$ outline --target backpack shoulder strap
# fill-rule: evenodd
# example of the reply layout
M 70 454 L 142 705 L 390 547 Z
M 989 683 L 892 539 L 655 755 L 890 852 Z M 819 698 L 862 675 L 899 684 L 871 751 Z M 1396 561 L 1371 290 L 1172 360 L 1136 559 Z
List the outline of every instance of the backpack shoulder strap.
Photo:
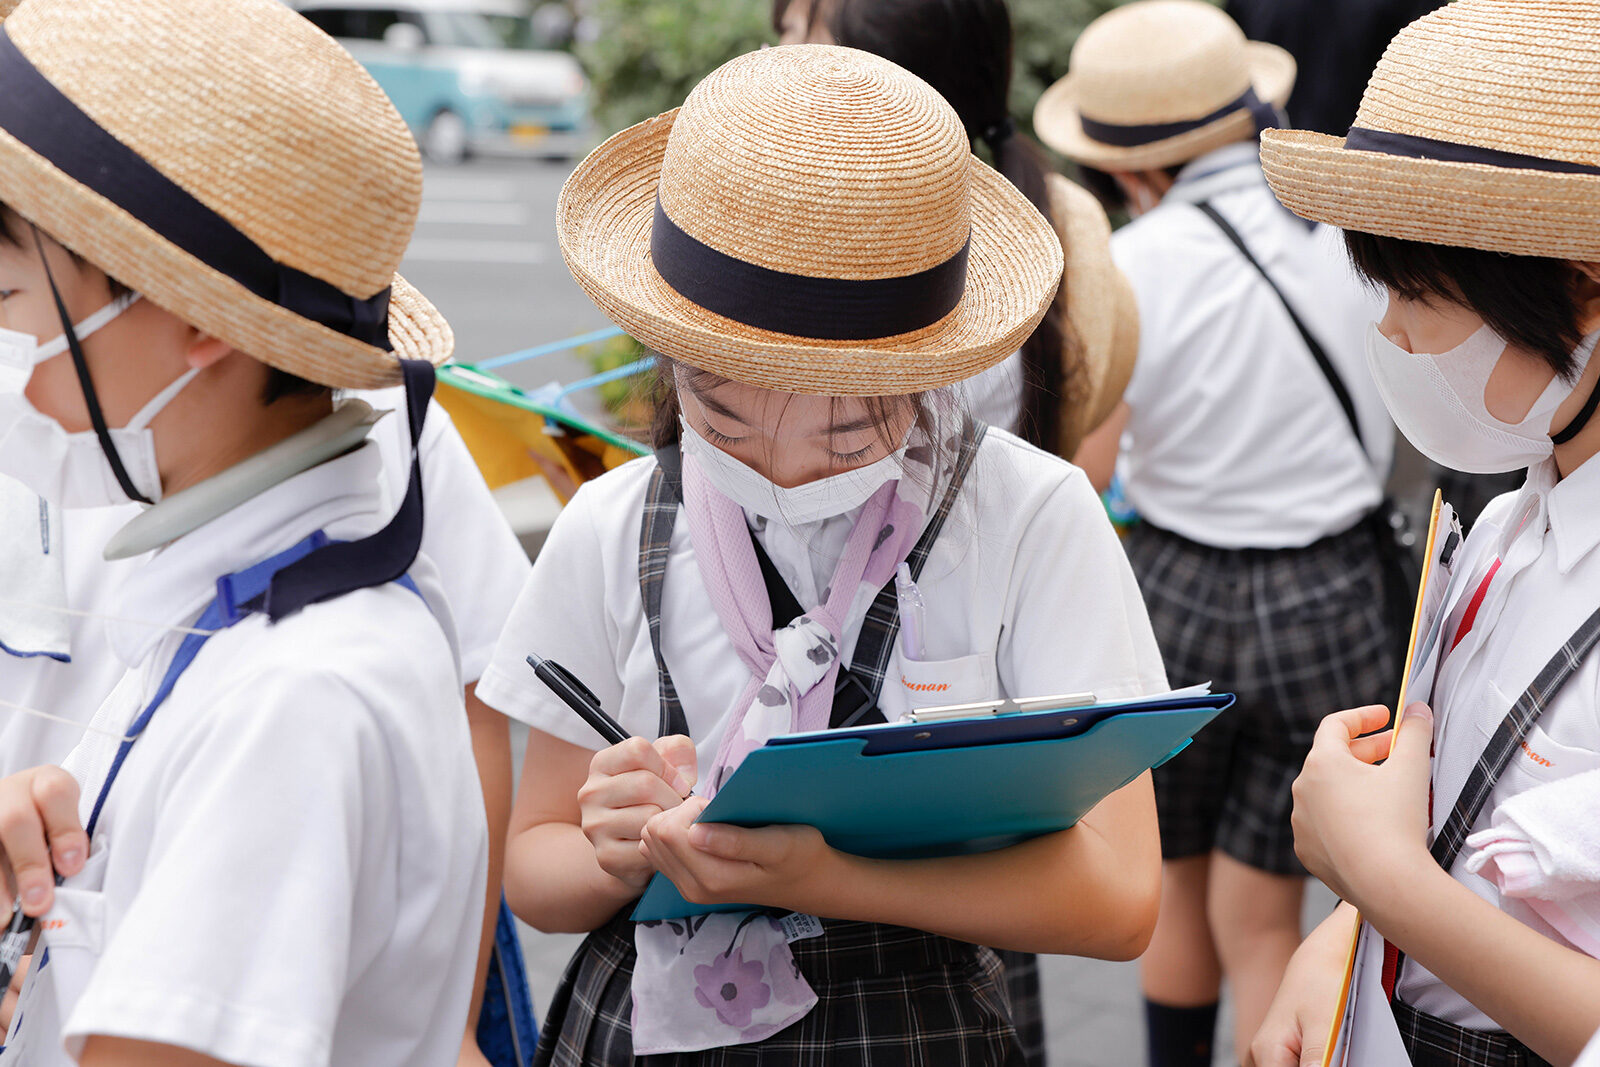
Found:
M 1324 348 L 1311 332 L 1277 283 L 1250 250 L 1239 233 L 1210 202 L 1206 201 L 1195 205 L 1200 212 L 1209 218 L 1265 281 L 1277 297 L 1329 385 L 1345 417 L 1363 452 L 1368 452 L 1352 397 Z

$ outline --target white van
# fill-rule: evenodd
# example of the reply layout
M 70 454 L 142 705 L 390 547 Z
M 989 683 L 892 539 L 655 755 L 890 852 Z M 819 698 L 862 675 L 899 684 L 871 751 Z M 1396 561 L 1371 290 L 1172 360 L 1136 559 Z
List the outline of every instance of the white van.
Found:
M 588 83 L 575 57 L 565 52 L 510 47 L 501 28 L 527 16 L 527 6 L 514 0 L 289 0 L 292 6 L 341 43 L 368 69 L 412 128 L 427 159 L 453 164 L 474 153 L 574 157 L 586 150 L 591 139 Z

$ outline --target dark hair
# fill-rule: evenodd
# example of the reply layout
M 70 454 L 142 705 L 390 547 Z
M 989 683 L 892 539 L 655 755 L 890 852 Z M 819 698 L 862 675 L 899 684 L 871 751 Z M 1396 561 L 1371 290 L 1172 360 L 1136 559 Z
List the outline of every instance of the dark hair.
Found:
M 997 168 L 1050 220 L 1048 168 L 1043 152 L 1028 138 L 1015 132 L 1008 108 L 1013 65 L 1012 24 L 1005 0 L 814 0 L 810 17 L 825 17 L 831 35 L 839 44 L 872 52 L 904 67 L 928 82 L 954 107 L 970 140 L 986 145 Z M 1067 380 L 1066 368 L 1078 366 L 1077 341 L 1054 301 L 1038 327 L 1022 347 L 1024 371 L 1020 435 L 1052 453 L 1060 450 L 1062 398 L 1078 384 Z M 780 29 L 791 0 L 774 0 L 773 25 Z
M 268 375 L 261 392 L 262 405 L 267 406 L 287 397 L 316 397 L 332 392 L 329 388 L 268 365 Z M 31 247 L 34 231 L 30 224 L 6 204 L 0 203 L 0 242 L 24 249 Z M 102 270 L 113 298 L 121 297 L 133 291 L 131 287 Z M 61 246 L 79 269 L 92 266 L 86 259 L 71 249 Z
M 1578 291 L 1579 271 L 1569 260 L 1515 255 L 1433 244 L 1348 230 L 1344 236 L 1351 261 L 1366 280 L 1411 300 L 1442 300 L 1473 310 L 1502 338 L 1541 357 L 1556 373 L 1570 382 L 1576 369 L 1573 353 L 1583 339 Z
M 1122 188 L 1109 172 L 1077 163 L 1079 182 L 1096 197 L 1109 214 L 1126 213 L 1128 206 L 1128 200 Z M 1172 180 L 1176 180 L 1186 164 L 1180 163 L 1160 169 Z

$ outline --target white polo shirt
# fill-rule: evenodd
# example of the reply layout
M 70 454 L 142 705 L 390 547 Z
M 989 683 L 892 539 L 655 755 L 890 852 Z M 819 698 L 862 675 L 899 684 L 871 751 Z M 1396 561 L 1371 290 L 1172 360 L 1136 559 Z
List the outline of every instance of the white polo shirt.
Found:
M 891 721 L 912 707 L 966 702 L 1003 695 L 1032 696 L 1091 691 L 1105 700 L 1165 690 L 1167 682 L 1143 603 L 1122 549 L 1084 473 L 1000 430 L 990 430 L 919 580 L 927 611 L 927 656 L 909 661 L 897 641 L 879 704 Z M 638 560 L 642 511 L 655 460 L 636 460 L 585 485 L 558 518 L 477 691 L 492 706 L 564 741 L 591 748 L 603 747 L 600 738 L 536 680 L 523 658 L 531 652 L 558 661 L 581 678 L 628 731 L 651 738 L 658 734 L 657 670 L 640 595 Z M 734 650 L 700 578 L 687 521 L 678 515 L 664 582 L 662 634 L 666 659 L 705 768 L 751 675 Z M 801 604 L 814 604 L 831 575 L 855 517 L 851 514 L 798 528 L 763 522 L 755 532 Z M 873 592 L 858 596 L 844 634 L 845 655 L 851 656 Z
M 1393 427 L 1367 370 L 1364 352 L 1366 326 L 1383 314 L 1379 299 L 1356 279 L 1336 230 L 1308 227 L 1279 204 L 1262 176 L 1256 144 L 1239 142 L 1189 162 L 1159 206 L 1114 233 L 1112 255 L 1135 289 L 1142 326 L 1138 359 L 1124 399 L 1132 409 L 1119 466 L 1128 499 L 1151 523 L 1195 541 L 1220 548 L 1297 548 L 1348 528 L 1378 503 L 1392 457 Z M 1276 295 L 1212 221 L 1193 206 L 1207 200 L 1236 229 L 1325 349 L 1351 393 L 1372 458 L 1363 455 L 1333 393 Z
M 447 413 L 436 403 L 431 404 L 420 443 L 425 497 L 425 522 L 422 551 L 435 565 L 457 622 L 465 681 L 475 682 L 486 666 L 502 627 L 531 564 L 504 518 Z M 86 722 L 122 675 L 124 669 L 106 646 L 104 624 L 97 618 L 74 617 L 72 621 L 72 661 L 67 664 L 41 658 L 18 660 L 0 653 L 0 700 L 44 710 L 70 721 L 60 724 L 0 706 L 0 777 L 29 767 L 59 762 L 82 736 L 73 723 Z M 141 509 L 133 503 L 122 507 L 56 511 L 61 532 L 68 606 L 98 615 L 109 613 L 118 585 L 148 557 L 106 562 L 102 548 Z M 350 394 L 391 413 L 379 422 L 370 436 L 381 452 L 384 507 L 391 513 L 404 495 L 409 477 L 411 448 L 402 388 Z
M 424 597 L 393 583 L 313 605 L 273 626 L 257 614 L 210 638 L 131 750 L 104 807 L 86 871 L 66 882 L 59 905 L 43 919 L 41 946 L 0 1065 L 72 1063 L 85 1035 L 104 1034 L 186 1047 L 243 1067 L 306 1067 L 320 1064 L 433 1067 L 454 1062 L 469 1008 L 485 889 L 486 826 L 464 713 L 448 610 L 432 567 L 422 558 L 411 572 Z M 320 528 L 336 539 L 357 539 L 384 524 L 378 448 L 370 444 L 288 480 L 156 553 L 125 578 L 107 602 L 114 615 L 191 626 L 216 594 L 216 579 L 282 552 Z M 130 670 L 93 718 L 93 726 L 121 733 L 152 697 L 184 635 L 115 623 L 107 629 L 109 649 Z M 90 732 L 64 763 L 83 786 L 80 814 L 87 820 L 117 748 L 117 739 Z
M 1450 814 L 1478 757 L 1515 702 L 1559 649 L 1600 604 L 1600 461 L 1592 459 L 1558 482 L 1553 460 L 1532 468 L 1523 490 L 1494 499 L 1474 526 L 1457 565 L 1468 575 L 1454 604 L 1447 606 L 1447 638 L 1454 635 L 1456 620 L 1495 558 L 1501 561 L 1469 631 L 1440 664 L 1435 684 L 1434 830 Z M 1512 796 L 1551 781 L 1600 767 L 1600 654 L 1591 654 L 1537 721 L 1480 812 L 1473 832 L 1491 826 L 1495 809 Z M 1420 1010 L 1461 1026 L 1485 1030 L 1501 1028 L 1414 961 L 1407 961 L 1397 987 L 1402 1000 Z M 1520 900 L 1501 896 L 1494 882 L 1464 869 L 1472 850 L 1465 847 L 1450 873 L 1479 896 L 1550 938 L 1570 944 Z

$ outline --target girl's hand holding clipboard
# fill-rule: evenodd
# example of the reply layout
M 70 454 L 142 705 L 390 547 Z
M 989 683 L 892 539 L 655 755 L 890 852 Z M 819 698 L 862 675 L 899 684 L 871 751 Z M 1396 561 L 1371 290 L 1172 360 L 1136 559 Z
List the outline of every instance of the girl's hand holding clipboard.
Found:
M 1431 770 L 1432 714 L 1425 704 L 1414 703 L 1405 711 L 1399 730 L 1376 733 L 1389 719 L 1388 709 L 1376 706 L 1338 712 L 1324 719 L 1293 791 L 1295 803 L 1292 819 L 1297 854 L 1307 869 L 1341 897 L 1365 912 L 1382 903 L 1380 896 L 1407 870 L 1425 872 L 1435 866 L 1428 852 L 1429 790 Z
M 723 824 L 694 824 L 709 801 L 694 796 L 648 820 L 639 849 L 648 862 L 674 883 L 687 901 L 697 904 L 747 903 L 803 911 L 816 906 L 818 888 L 836 878 L 841 854 L 829 847 L 818 829 L 800 824 L 747 828 Z

